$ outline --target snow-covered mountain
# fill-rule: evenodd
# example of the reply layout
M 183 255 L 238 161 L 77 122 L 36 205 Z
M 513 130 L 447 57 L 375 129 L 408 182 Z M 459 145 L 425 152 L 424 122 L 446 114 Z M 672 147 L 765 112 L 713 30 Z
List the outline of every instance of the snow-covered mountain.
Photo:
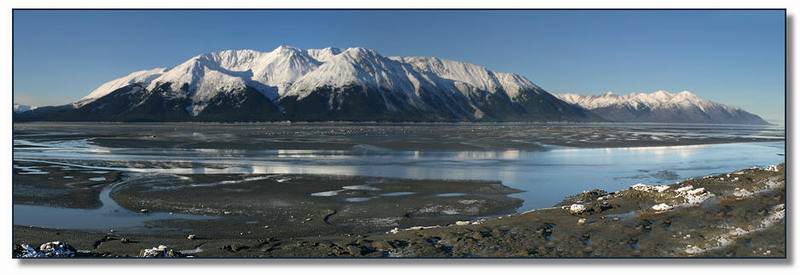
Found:
M 354 121 L 601 121 L 598 116 L 556 98 L 520 75 L 490 71 L 483 67 L 467 63 L 428 57 L 385 57 L 372 50 L 357 47 L 345 49 L 331 48 L 306 50 L 281 45 L 273 51 L 231 50 L 198 55 L 172 68 L 159 68 L 135 72 L 102 85 L 77 102 L 69 105 L 43 108 L 39 111 L 25 113 L 22 119 L 63 120 L 163 121 L 274 121 L 278 120 L 315 121 L 341 120 Z
M 737 107 L 720 104 L 698 96 L 688 91 L 684 91 L 674 94 L 664 91 L 657 91 L 649 94 L 643 93 L 634 93 L 626 95 L 618 95 L 611 92 L 599 95 L 560 94 L 555 96 L 565 101 L 583 107 L 604 118 L 611 121 L 634 122 L 696 123 L 743 124 L 769 124 L 758 116 L 747 112 Z
M 13 104 L 13 113 L 21 113 L 37 108 L 32 106 L 17 104 Z

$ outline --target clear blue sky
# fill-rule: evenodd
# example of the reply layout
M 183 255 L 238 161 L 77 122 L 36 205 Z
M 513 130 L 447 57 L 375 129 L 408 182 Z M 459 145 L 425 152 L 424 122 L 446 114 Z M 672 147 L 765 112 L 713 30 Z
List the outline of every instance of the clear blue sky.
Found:
M 269 51 L 280 45 L 290 45 L 302 48 L 345 47 L 359 46 L 373 49 L 384 55 L 413 56 L 431 56 L 479 64 L 492 70 L 519 73 L 552 93 L 600 94 L 609 91 L 620 93 L 687 90 L 717 102 L 742 107 L 769 120 L 782 120 L 784 113 L 784 11 L 605 11 L 518 10 L 514 11 L 126 11 L 18 11 L 13 12 L 14 98 L 16 103 L 34 105 L 64 104 L 79 99 L 103 83 L 134 71 L 176 65 L 198 54 L 229 49 L 250 49 Z

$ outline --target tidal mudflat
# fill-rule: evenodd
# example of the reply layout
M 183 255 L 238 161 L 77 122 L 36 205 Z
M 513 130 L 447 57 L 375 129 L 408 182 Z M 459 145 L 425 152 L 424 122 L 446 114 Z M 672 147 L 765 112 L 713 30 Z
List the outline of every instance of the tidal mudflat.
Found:
M 783 217 L 758 230 L 745 222 L 775 216 L 784 195 L 782 182 L 782 168 L 742 170 L 740 177 L 702 178 L 754 166 L 763 167 L 785 162 L 782 127 L 606 124 L 321 124 L 63 123 L 23 123 L 14 125 L 14 243 L 37 244 L 55 240 L 66 241 L 85 256 L 138 256 L 142 250 L 164 244 L 183 255 L 241 257 L 279 256 L 302 257 L 348 256 L 479 257 L 512 256 L 608 257 L 649 256 L 782 256 Z M 678 207 L 680 198 L 636 195 L 628 187 L 637 184 L 648 186 L 670 185 L 671 191 L 693 186 L 683 191 L 714 194 L 700 206 Z M 770 234 L 768 238 L 745 239 L 725 235 L 724 226 L 745 230 L 747 236 Z M 711 231 L 698 231 L 704 220 L 698 211 L 719 213 Z M 580 198 L 567 204 L 564 198 L 599 188 L 591 204 Z M 612 230 L 627 228 L 628 223 L 642 223 L 640 233 Z M 501 244 L 524 238 L 536 243 L 509 246 Z M 693 246 L 692 252 L 655 244 Z M 584 205 L 586 211 L 570 214 L 572 204 Z M 665 203 L 664 213 L 652 213 L 653 207 Z M 663 232 L 651 229 L 657 224 L 667 222 Z M 753 196 L 730 197 L 747 189 Z M 594 205 L 600 197 L 605 204 Z

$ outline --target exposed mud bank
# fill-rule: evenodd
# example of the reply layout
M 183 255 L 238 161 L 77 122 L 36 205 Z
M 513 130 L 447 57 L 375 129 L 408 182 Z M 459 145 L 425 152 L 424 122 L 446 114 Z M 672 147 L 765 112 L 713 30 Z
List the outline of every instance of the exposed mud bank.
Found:
M 402 226 L 385 232 L 359 233 L 303 231 L 314 224 L 334 221 L 324 207 L 309 206 L 307 212 L 318 209 L 320 214 L 309 219 L 299 214 L 294 232 L 269 231 L 269 225 L 248 222 L 254 215 L 271 216 L 271 213 L 230 212 L 230 217 L 214 222 L 227 221 L 228 226 L 211 226 L 207 221 L 165 221 L 157 227 L 174 229 L 160 231 L 156 234 L 47 229 L 21 226 L 14 226 L 14 242 L 37 244 L 57 240 L 66 241 L 78 250 L 80 256 L 134 257 L 146 250 L 161 244 L 195 257 L 603 257 L 785 257 L 785 191 L 784 164 L 763 169 L 753 168 L 660 186 L 638 185 L 612 193 L 600 190 L 589 191 L 569 197 L 554 207 L 529 211 L 521 214 L 483 220 L 457 221 L 441 226 Z M 340 188 L 339 194 L 349 194 L 339 199 L 369 196 L 372 190 Z M 123 205 L 135 205 L 121 194 L 147 192 L 143 189 L 123 191 L 117 195 Z M 206 207 L 214 211 L 245 206 L 220 205 L 224 199 Z M 160 204 L 164 211 L 182 209 L 177 206 L 168 204 Z M 265 229 L 261 231 L 249 230 L 248 225 Z M 350 221 L 363 219 L 354 213 Z M 242 194 L 258 194 L 250 189 Z M 210 188 L 230 188 L 217 185 Z
M 464 151 L 545 150 L 554 146 L 563 146 L 585 148 L 637 147 L 780 141 L 786 140 L 781 129 L 758 126 L 667 124 L 635 124 L 629 123 L 607 124 L 571 123 L 412 123 L 264 123 L 242 124 L 192 123 L 68 123 L 36 122 L 36 123 L 14 123 L 14 138 L 31 141 L 91 139 L 93 144 L 109 148 L 169 148 L 231 150 L 344 150 L 425 151 Z

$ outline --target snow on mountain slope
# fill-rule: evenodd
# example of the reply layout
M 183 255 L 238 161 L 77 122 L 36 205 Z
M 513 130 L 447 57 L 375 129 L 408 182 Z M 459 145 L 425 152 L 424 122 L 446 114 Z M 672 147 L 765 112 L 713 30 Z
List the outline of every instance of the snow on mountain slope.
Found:
M 735 107 L 725 106 L 700 97 L 687 91 L 683 91 L 677 94 L 672 94 L 665 91 L 658 91 L 649 94 L 643 93 L 634 93 L 626 95 L 617 95 L 612 92 L 608 92 L 602 95 L 559 94 L 555 96 L 569 103 L 577 104 L 588 109 L 595 109 L 618 105 L 629 107 L 636 109 L 648 108 L 652 109 L 663 108 L 671 108 L 675 106 L 695 106 L 702 109 L 719 107 L 730 110 L 736 109 Z
M 526 89 L 534 89 L 538 90 L 540 89 L 528 80 L 521 76 L 514 74 L 490 71 L 483 67 L 476 65 L 462 62 L 447 60 L 431 57 L 389 57 L 392 59 L 412 65 L 414 69 L 420 72 L 429 72 L 443 78 L 465 83 L 482 90 L 486 90 L 494 93 L 503 90 L 512 98 L 516 97 L 519 91 Z
M 626 95 L 618 95 L 611 92 L 599 95 L 561 94 L 555 96 L 569 103 L 575 104 L 592 111 L 607 119 L 615 121 L 658 122 L 685 122 L 708 123 L 718 123 L 767 124 L 760 117 L 746 112 L 740 108 L 717 103 L 698 96 L 688 91 L 684 91 L 674 94 L 664 91 L 658 91 L 651 93 L 634 93 Z
M 97 88 L 89 94 L 73 104 L 78 107 L 83 105 L 123 87 L 134 84 L 142 84 L 146 86 L 154 79 L 158 78 L 166 72 L 170 70 L 169 68 L 157 68 L 150 70 L 145 70 L 134 72 L 124 77 L 107 82 Z
M 281 46 L 270 52 L 260 52 L 252 50 L 229 50 L 202 55 L 195 57 L 204 61 L 203 65 L 211 69 L 219 71 L 239 77 L 243 79 L 257 82 L 268 86 L 277 87 L 282 91 L 292 83 L 304 75 L 318 67 L 322 63 L 311 56 L 305 51 L 297 48 L 286 46 Z M 161 79 L 160 82 L 174 82 L 174 80 L 166 79 Z
M 373 50 L 357 47 L 344 49 L 330 48 L 305 50 L 288 46 L 281 46 L 269 52 L 250 50 L 230 50 L 198 55 L 174 67 L 140 71 L 104 84 L 82 99 L 68 107 L 77 110 L 60 119 L 93 120 L 92 116 L 104 115 L 106 119 L 150 121 L 168 120 L 172 121 L 213 119 L 222 120 L 234 120 L 243 117 L 235 112 L 257 112 L 244 118 L 248 120 L 271 119 L 323 120 L 377 120 L 454 121 L 473 120 L 508 121 L 599 120 L 597 116 L 555 98 L 524 77 L 516 74 L 495 72 L 474 64 L 428 57 L 386 57 Z
M 314 88 L 323 85 L 338 86 L 356 83 L 366 83 L 377 88 L 393 89 L 414 92 L 422 86 L 432 87 L 442 85 L 436 80 L 421 74 L 432 74 L 436 77 L 463 83 L 475 88 L 492 92 L 505 91 L 512 99 L 523 89 L 540 89 L 522 76 L 508 73 L 492 72 L 483 67 L 467 63 L 428 57 L 384 57 L 372 50 L 361 48 L 338 49 L 332 48 L 304 50 L 287 46 L 281 46 L 270 52 L 260 52 L 252 50 L 231 50 L 199 55 L 173 68 L 162 68 L 136 72 L 104 84 L 75 104 L 81 106 L 127 85 L 139 84 L 150 90 L 167 82 L 176 93 L 173 97 L 191 97 L 196 103 L 219 91 L 228 91 L 250 85 L 269 86 L 259 90 L 272 99 L 294 94 L 301 98 Z M 469 89 L 457 84 L 463 94 Z M 186 84 L 188 91 L 181 91 Z
M 263 54 L 256 64 L 252 65 L 253 75 L 253 80 L 270 86 L 278 87 L 279 93 L 284 91 L 295 82 L 302 77 L 320 66 L 322 62 L 309 55 L 306 51 L 296 48 L 283 46 L 267 54 Z
M 350 48 L 336 55 L 328 57 L 323 65 L 299 79 L 283 96 L 297 95 L 300 100 L 316 89 L 323 86 L 340 87 L 350 85 L 365 85 L 377 89 L 381 88 L 411 94 L 417 89 L 416 85 L 420 80 L 415 77 L 413 72 L 398 62 L 382 56 L 375 51 L 363 48 Z
M 319 49 L 309 49 L 308 48 L 307 53 L 315 59 L 321 62 L 326 62 L 332 58 L 332 57 L 337 55 L 344 51 L 343 49 L 328 47 L 329 48 Z
M 766 123 L 761 118 L 737 108 L 713 102 L 686 91 L 674 94 L 664 91 L 623 95 L 610 93 L 589 96 L 566 94 L 553 97 L 524 77 L 513 73 L 494 72 L 478 65 L 432 57 L 386 57 L 373 50 L 357 47 L 344 49 L 330 48 L 305 50 L 288 46 L 280 46 L 271 51 L 230 50 L 198 55 L 172 68 L 161 68 L 135 72 L 127 76 L 105 83 L 80 100 L 72 104 L 72 108 L 80 108 L 118 91 L 113 97 L 96 104 L 93 111 L 85 111 L 83 115 L 111 111 L 105 108 L 137 108 L 142 116 L 154 112 L 166 112 L 163 117 L 178 120 L 184 115 L 195 117 L 211 106 L 210 112 L 218 118 L 226 117 L 229 108 L 263 112 L 274 110 L 280 114 L 262 114 L 261 119 L 281 117 L 312 120 L 338 116 L 342 119 L 393 119 L 397 116 L 410 116 L 420 120 L 509 120 L 514 121 L 574 119 L 583 121 L 599 119 L 596 115 L 612 121 L 732 123 Z M 295 114 L 286 114 L 283 107 L 289 106 Z M 156 106 L 168 101 L 172 106 Z M 275 106 L 263 106 L 265 101 Z
M 31 110 L 35 109 L 37 107 L 32 107 L 27 105 L 15 104 L 13 104 L 13 112 L 16 113 L 22 113 Z

